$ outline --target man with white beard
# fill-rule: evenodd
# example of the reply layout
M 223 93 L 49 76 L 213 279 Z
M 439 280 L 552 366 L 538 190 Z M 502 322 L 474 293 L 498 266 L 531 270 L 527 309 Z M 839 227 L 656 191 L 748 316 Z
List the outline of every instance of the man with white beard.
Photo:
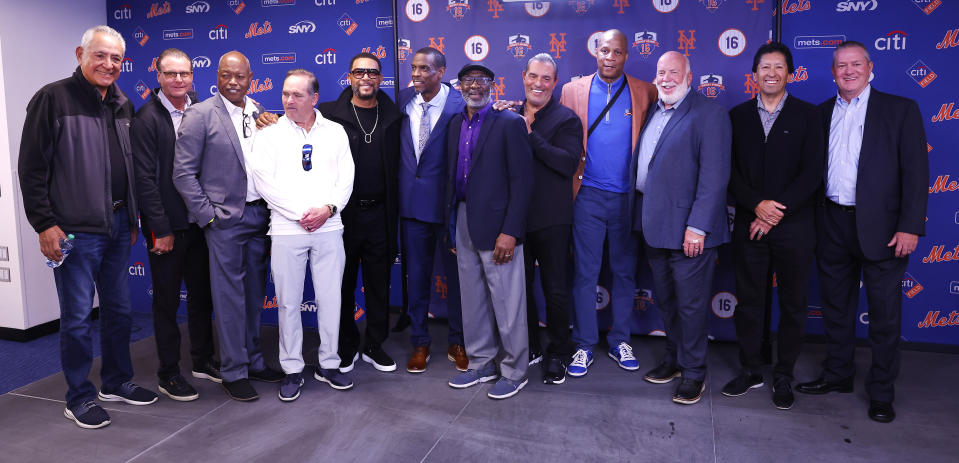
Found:
M 690 90 L 692 75 L 689 59 L 677 52 L 669 50 L 659 58 L 654 82 L 660 99 L 647 110 L 647 119 L 632 159 L 631 170 L 634 182 L 633 230 L 641 234 L 654 279 L 656 300 L 663 317 L 667 341 L 663 361 L 643 377 L 651 383 L 664 384 L 681 375 L 681 380 L 671 399 L 678 404 L 693 404 L 699 401 L 705 386 L 709 301 L 718 246 L 729 241 L 725 204 L 727 186 L 730 173 L 730 152 L 731 126 L 727 111 L 720 105 Z

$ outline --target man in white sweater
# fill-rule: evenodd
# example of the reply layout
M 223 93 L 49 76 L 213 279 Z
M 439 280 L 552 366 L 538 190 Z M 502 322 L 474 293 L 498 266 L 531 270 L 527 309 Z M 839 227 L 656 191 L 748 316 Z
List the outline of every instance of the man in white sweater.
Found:
M 346 133 L 340 125 L 326 119 L 315 109 L 318 99 L 318 83 L 313 73 L 302 69 L 288 71 L 283 87 L 282 97 L 285 114 L 276 123 L 259 132 L 254 144 L 251 168 L 256 188 L 271 209 L 270 233 L 272 240 L 271 264 L 278 302 L 279 340 L 279 361 L 286 376 L 280 387 L 279 398 L 283 401 L 292 401 L 299 397 L 303 385 L 302 328 L 300 313 L 307 260 L 310 266 L 316 300 L 320 345 L 318 351 L 319 365 L 313 377 L 343 391 L 353 386 L 352 381 L 338 370 L 340 362 L 337 351 L 341 297 L 340 290 L 345 260 L 340 213 L 350 197 L 353 188 L 354 166 Z

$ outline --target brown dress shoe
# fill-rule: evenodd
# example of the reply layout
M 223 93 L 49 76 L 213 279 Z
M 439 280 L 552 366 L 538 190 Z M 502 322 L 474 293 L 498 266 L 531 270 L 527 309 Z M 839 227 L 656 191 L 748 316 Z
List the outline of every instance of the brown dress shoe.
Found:
M 469 363 L 469 361 L 463 346 L 455 343 L 448 348 L 448 359 L 455 363 L 456 369 L 463 372 L 467 371 Z
M 414 348 L 414 350 L 407 365 L 407 371 L 411 373 L 421 373 L 425 371 L 429 360 L 429 346 L 419 346 Z

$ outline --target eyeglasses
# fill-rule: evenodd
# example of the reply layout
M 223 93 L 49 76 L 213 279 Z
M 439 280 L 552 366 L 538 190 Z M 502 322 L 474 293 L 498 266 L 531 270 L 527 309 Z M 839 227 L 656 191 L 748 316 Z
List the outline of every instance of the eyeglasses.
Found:
M 361 68 L 357 68 L 350 71 L 352 76 L 355 78 L 362 78 L 367 75 L 372 78 L 377 78 L 380 74 L 380 70 L 371 68 L 367 69 Z
M 459 80 L 468 87 L 474 83 L 484 86 L 489 85 L 493 79 L 487 76 L 465 76 Z
M 252 136 L 251 117 L 249 114 L 244 113 L 242 122 L 243 130 L 243 134 L 244 138 L 249 138 Z
M 160 71 L 164 76 L 169 79 L 175 79 L 178 75 L 182 79 L 186 79 L 193 75 L 192 71 L 183 71 L 179 72 L 173 71 Z
M 302 166 L 305 171 L 311 171 L 312 167 L 311 157 L 313 148 L 311 144 L 304 144 L 302 148 Z

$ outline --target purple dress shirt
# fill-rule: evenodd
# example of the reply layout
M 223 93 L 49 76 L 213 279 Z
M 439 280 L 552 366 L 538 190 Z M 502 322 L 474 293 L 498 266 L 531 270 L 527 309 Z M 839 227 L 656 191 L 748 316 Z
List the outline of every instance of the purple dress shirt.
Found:
M 485 117 L 491 109 L 492 103 L 490 103 L 475 113 L 471 120 L 465 107 L 463 111 L 463 119 L 460 130 L 460 136 L 458 146 L 458 154 L 455 189 L 456 197 L 457 202 L 465 200 L 467 177 L 470 170 L 470 166 L 471 160 Z

